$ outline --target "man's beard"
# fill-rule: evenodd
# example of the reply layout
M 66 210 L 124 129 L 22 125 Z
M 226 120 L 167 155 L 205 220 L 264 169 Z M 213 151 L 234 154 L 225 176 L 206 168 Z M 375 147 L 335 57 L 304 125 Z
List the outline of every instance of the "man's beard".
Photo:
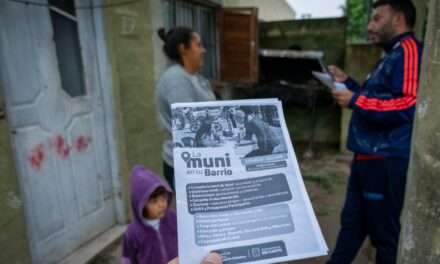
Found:
M 374 41 L 373 41 L 375 45 L 377 45 L 383 48 L 384 47 L 386 47 L 394 38 L 396 34 L 395 31 L 392 26 L 391 23 L 387 23 L 389 24 L 384 25 L 379 31 L 369 35 L 371 40 L 371 35 L 373 35 Z

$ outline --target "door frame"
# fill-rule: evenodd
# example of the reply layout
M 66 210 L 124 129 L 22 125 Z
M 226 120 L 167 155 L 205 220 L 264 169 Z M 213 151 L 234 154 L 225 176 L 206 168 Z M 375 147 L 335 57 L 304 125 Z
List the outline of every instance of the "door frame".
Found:
M 125 206 L 123 200 L 122 176 L 119 175 L 120 167 L 120 159 L 119 155 L 117 125 L 115 112 L 114 95 L 114 88 L 111 62 L 109 58 L 108 46 L 106 40 L 107 40 L 105 32 L 105 17 L 103 8 L 95 8 L 93 11 L 94 25 L 96 37 L 96 45 L 97 55 L 100 86 L 100 91 L 102 95 L 106 128 L 105 127 L 107 143 L 109 151 L 110 170 L 112 181 L 114 204 L 117 224 L 125 224 L 128 218 L 125 212 Z M 100 0 L 95 2 L 100 6 L 104 1 Z

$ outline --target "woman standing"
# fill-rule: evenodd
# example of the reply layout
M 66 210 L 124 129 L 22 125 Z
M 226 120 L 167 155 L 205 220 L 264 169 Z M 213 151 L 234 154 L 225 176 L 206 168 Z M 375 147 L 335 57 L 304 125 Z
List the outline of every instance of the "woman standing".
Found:
M 166 138 L 163 144 L 163 159 L 164 175 L 174 190 L 173 146 L 172 137 L 172 127 L 171 104 L 179 102 L 193 102 L 210 101 L 215 100 L 215 96 L 208 80 L 199 74 L 203 63 L 203 58 L 206 51 L 202 43 L 200 35 L 191 29 L 183 27 L 178 27 L 170 30 L 166 33 L 164 29 L 158 30 L 158 35 L 164 42 L 163 50 L 165 54 L 173 63 L 164 73 L 161 77 L 156 88 L 156 104 L 160 121 L 166 131 Z

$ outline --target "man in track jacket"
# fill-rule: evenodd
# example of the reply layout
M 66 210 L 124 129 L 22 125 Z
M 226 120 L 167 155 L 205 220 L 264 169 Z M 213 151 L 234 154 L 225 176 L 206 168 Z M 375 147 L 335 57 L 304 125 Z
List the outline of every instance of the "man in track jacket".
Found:
M 400 230 L 400 216 L 403 204 L 413 124 L 422 55 L 422 45 L 416 40 L 412 31 L 416 17 L 415 7 L 410 0 L 378 0 L 373 4 L 374 10 L 368 29 L 371 41 L 384 49 L 384 56 L 368 76 L 364 84 L 360 86 L 337 67 L 331 65 L 330 70 L 337 81 L 345 83 L 348 89 L 333 90 L 333 97 L 340 106 L 353 109 L 353 113 L 349 128 L 348 148 L 355 153 L 344 206 L 341 216 L 341 227 L 336 246 L 328 263 L 347 264 L 352 262 L 365 239 L 368 235 L 377 252 L 376 263 L 395 263 Z

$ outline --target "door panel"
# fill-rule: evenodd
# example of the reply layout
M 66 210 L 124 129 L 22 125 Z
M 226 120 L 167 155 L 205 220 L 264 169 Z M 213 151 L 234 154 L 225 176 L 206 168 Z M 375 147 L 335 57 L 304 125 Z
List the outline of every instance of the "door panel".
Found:
M 258 60 L 258 17 L 256 8 L 226 8 L 220 10 L 218 16 L 218 23 L 220 39 L 220 69 L 221 81 L 229 82 L 248 83 L 256 83 L 258 80 L 258 69 L 259 65 Z
M 97 56 L 98 52 L 97 41 L 89 41 L 95 39 L 95 30 L 94 17 L 92 11 L 87 9 L 80 9 L 82 10 L 77 10 L 79 19 L 79 29 L 82 33 L 82 38 L 80 38 L 81 45 L 84 64 L 84 69 L 86 73 L 86 86 L 90 95 L 91 103 L 87 106 L 95 106 L 93 110 L 93 129 L 94 137 L 101 140 L 92 140 L 93 146 L 96 150 L 96 153 L 107 153 L 110 151 L 108 145 L 107 138 L 102 135 L 106 135 L 105 126 L 105 116 L 103 104 L 103 93 L 104 89 L 91 89 L 88 87 L 102 87 L 99 77 L 99 69 Z M 109 197 L 112 192 L 112 182 L 111 177 L 103 177 L 101 180 L 103 190 L 101 190 L 104 197 Z M 110 167 L 107 162 L 99 162 L 103 159 L 97 158 L 96 166 L 103 175 L 110 175 Z M 84 0 L 79 1 L 84 5 L 86 1 Z
M 99 171 L 97 167 L 98 161 L 98 157 L 96 157 L 96 149 L 90 136 L 84 136 L 87 135 L 93 135 L 92 126 L 92 118 L 88 115 L 75 118 L 71 128 L 68 129 L 69 138 L 74 139 L 72 143 L 73 149 L 81 155 L 72 155 L 72 164 L 80 164 L 83 166 L 73 166 L 73 177 L 75 188 L 77 198 L 78 196 L 79 211 L 79 215 L 81 218 L 86 216 L 91 213 L 96 211 L 101 208 L 102 203 L 101 199 L 102 195 L 102 191 L 99 180 L 100 180 Z M 95 177 L 90 177 L 91 174 Z
M 65 225 L 64 221 L 61 189 L 56 187 L 59 186 L 59 176 L 54 169 L 56 165 L 55 157 L 48 152 L 43 142 L 47 142 L 50 140 L 50 133 L 37 127 L 29 127 L 28 129 L 24 129 L 17 132 L 16 141 L 17 142 L 16 149 L 20 156 L 19 164 L 25 164 L 25 172 L 28 176 L 23 184 L 33 187 L 29 189 L 29 195 L 33 198 L 27 202 L 32 212 L 35 229 L 35 234 L 38 240 L 45 240 L 52 234 L 59 232 L 64 229 Z M 42 142 L 34 146 L 33 142 Z
M 0 48 L 1 78 L 4 82 L 8 118 L 11 126 L 13 143 L 22 189 L 32 255 L 34 263 L 55 263 L 92 238 L 108 229 L 116 223 L 112 181 L 109 158 L 110 156 L 103 103 L 103 90 L 99 76 L 100 72 L 97 55 L 97 44 L 94 12 L 90 9 L 77 9 L 76 19 L 79 35 L 79 43 L 84 79 L 85 95 L 73 97 L 63 89 L 59 65 L 63 63 L 72 63 L 67 58 L 72 54 L 62 54 L 70 50 L 57 50 L 49 8 L 7 1 L 0 11 L 0 19 L 2 23 L 0 30 Z M 81 0 L 76 3 L 83 6 L 92 2 Z
M 28 89 L 20 89 L 10 94 L 9 100 L 15 105 L 29 104 L 33 102 L 40 91 L 38 84 L 31 81 L 38 79 L 38 68 L 35 61 L 29 61 L 29 58 L 33 55 L 34 51 L 31 40 L 32 37 L 28 21 L 27 19 L 23 20 L 2 19 L 2 28 L 4 36 L 20 36 L 21 49 L 12 49 L 17 44 L 16 39 L 6 37 L 2 38 L 2 44 L 4 49 L 9 51 L 10 55 L 10 63 L 15 65 L 15 68 L 4 69 L 11 78 L 15 79 L 18 87 L 25 87 Z M 28 15 L 28 10 L 25 10 L 18 5 L 14 5 L 9 9 L 9 13 L 6 13 L 6 9 L 3 9 L 2 16 L 7 18 L 15 16 L 19 16 L 23 17 Z M 19 69 L 28 69 L 30 70 L 25 72 Z M 23 78 L 24 74 L 30 78 Z

